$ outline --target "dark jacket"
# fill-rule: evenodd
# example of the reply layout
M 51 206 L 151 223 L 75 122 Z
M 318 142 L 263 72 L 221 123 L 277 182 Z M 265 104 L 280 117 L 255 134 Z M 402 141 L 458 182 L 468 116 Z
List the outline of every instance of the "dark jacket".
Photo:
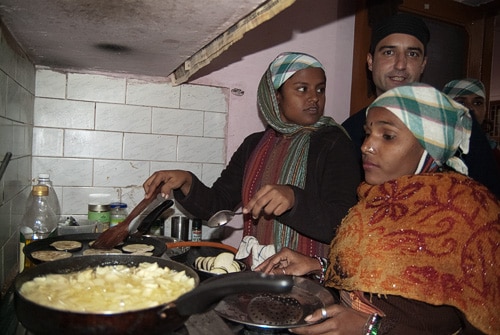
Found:
M 484 334 L 470 324 L 462 313 L 458 309 L 451 306 L 435 306 L 422 302 L 391 295 L 387 295 L 381 296 L 365 294 L 365 297 L 371 301 L 374 305 L 387 315 L 382 319 L 378 334 L 380 335 L 389 334 L 401 335 L 399 334 L 412 335 L 449 335 L 454 334 L 457 330 L 461 330 L 459 334 L 476 335 Z
M 294 186 L 295 203 L 292 209 L 277 218 L 282 223 L 288 225 L 303 235 L 326 244 L 330 243 L 335 233 L 335 229 L 339 224 L 351 206 L 357 203 L 356 190 L 360 182 L 359 165 L 353 144 L 339 127 L 323 127 L 311 135 L 309 152 L 308 157 L 306 181 L 304 190 Z M 191 214 L 206 220 L 218 210 L 227 209 L 234 209 L 241 205 L 243 179 L 246 162 L 265 132 L 260 132 L 249 135 L 233 155 L 229 163 L 211 188 L 207 187 L 197 178 L 193 174 L 193 182 L 190 192 L 185 198 L 180 190 L 174 192 L 176 200 Z
M 500 199 L 500 173 L 487 138 L 473 114 L 471 113 L 473 121 L 469 147 L 469 153 L 465 155 L 460 155 L 467 166 L 469 171 L 468 176 L 484 185 L 494 194 Z M 366 121 L 366 107 L 344 121 L 342 125 L 348 132 L 353 142 L 358 153 L 358 157 L 361 167 L 361 149 L 365 136 L 364 129 L 364 125 Z

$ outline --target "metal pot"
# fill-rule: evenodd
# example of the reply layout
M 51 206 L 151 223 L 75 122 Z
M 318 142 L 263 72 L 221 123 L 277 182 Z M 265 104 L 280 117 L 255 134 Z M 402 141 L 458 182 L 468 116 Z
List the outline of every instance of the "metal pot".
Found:
M 26 270 L 18 275 L 15 280 L 15 295 L 14 300 L 17 317 L 24 327 L 37 334 L 164 334 L 178 329 L 190 315 L 204 312 L 212 307 L 224 297 L 232 294 L 246 292 L 269 292 L 278 293 L 291 291 L 294 279 L 290 276 L 268 276 L 255 272 L 236 273 L 222 277 L 209 283 L 199 285 L 199 278 L 194 270 L 185 265 L 169 260 L 150 256 L 128 255 L 97 255 L 95 256 L 83 256 L 73 259 L 65 259 L 44 263 Z M 193 290 L 181 296 L 177 300 L 151 308 L 134 311 L 111 314 L 103 314 L 81 313 L 58 310 L 37 304 L 23 297 L 20 293 L 20 289 L 23 283 L 37 277 L 55 273 L 65 273 L 77 271 L 92 267 L 120 264 L 130 266 L 135 266 L 143 262 L 157 262 L 160 267 L 167 267 L 179 271 L 185 271 L 187 275 L 195 278 L 196 286 Z

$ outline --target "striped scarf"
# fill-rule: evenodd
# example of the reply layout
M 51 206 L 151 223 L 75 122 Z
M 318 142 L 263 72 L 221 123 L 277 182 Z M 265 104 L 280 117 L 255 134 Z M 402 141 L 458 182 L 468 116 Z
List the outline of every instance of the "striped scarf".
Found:
M 475 94 L 483 98 L 486 98 L 485 92 L 485 88 L 482 82 L 476 79 L 470 78 L 458 80 L 453 80 L 446 84 L 443 89 L 443 93 L 447 94 L 450 98 L 454 99 L 458 97 Z

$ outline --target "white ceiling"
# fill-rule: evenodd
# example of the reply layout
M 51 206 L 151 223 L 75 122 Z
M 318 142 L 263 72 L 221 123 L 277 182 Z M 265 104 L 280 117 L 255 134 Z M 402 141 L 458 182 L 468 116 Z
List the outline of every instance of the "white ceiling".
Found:
M 149 76 L 167 76 L 191 56 L 267 0 L 246 0 L 242 1 L 226 0 L 36 0 L 0 0 L 0 16 L 4 25 L 34 64 L 58 68 L 144 75 Z
M 35 65 L 79 71 L 87 71 L 118 73 L 137 75 L 167 77 L 175 71 L 174 79 L 186 80 L 192 73 L 185 73 L 185 64 L 191 64 L 190 58 L 216 39 L 229 31 L 241 35 L 245 33 L 245 29 L 237 30 L 235 26 L 246 20 L 264 8 L 274 6 L 264 18 L 254 19 L 247 26 L 253 27 L 277 14 L 281 10 L 292 4 L 295 0 L 117 0 L 0 0 L 0 16 L 3 31 L 9 31 L 13 38 Z M 498 0 L 453 0 L 472 6 L 476 6 Z M 210 49 L 210 59 L 217 56 L 226 49 L 227 41 L 223 41 L 216 46 L 217 53 Z M 207 64 L 200 62 L 196 66 L 200 67 Z M 205 57 L 202 51 L 201 60 Z

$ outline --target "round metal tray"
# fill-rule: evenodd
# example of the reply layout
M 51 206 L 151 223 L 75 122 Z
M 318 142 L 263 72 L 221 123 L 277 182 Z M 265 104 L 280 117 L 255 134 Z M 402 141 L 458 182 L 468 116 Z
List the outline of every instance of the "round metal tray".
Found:
M 294 286 L 290 293 L 282 294 L 270 294 L 266 293 L 258 294 L 236 294 L 225 297 L 214 309 L 220 316 L 228 320 L 250 326 L 261 328 L 287 329 L 310 325 L 311 323 L 304 320 L 306 316 L 321 308 L 335 303 L 335 299 L 327 289 L 310 279 L 303 277 L 294 277 Z

